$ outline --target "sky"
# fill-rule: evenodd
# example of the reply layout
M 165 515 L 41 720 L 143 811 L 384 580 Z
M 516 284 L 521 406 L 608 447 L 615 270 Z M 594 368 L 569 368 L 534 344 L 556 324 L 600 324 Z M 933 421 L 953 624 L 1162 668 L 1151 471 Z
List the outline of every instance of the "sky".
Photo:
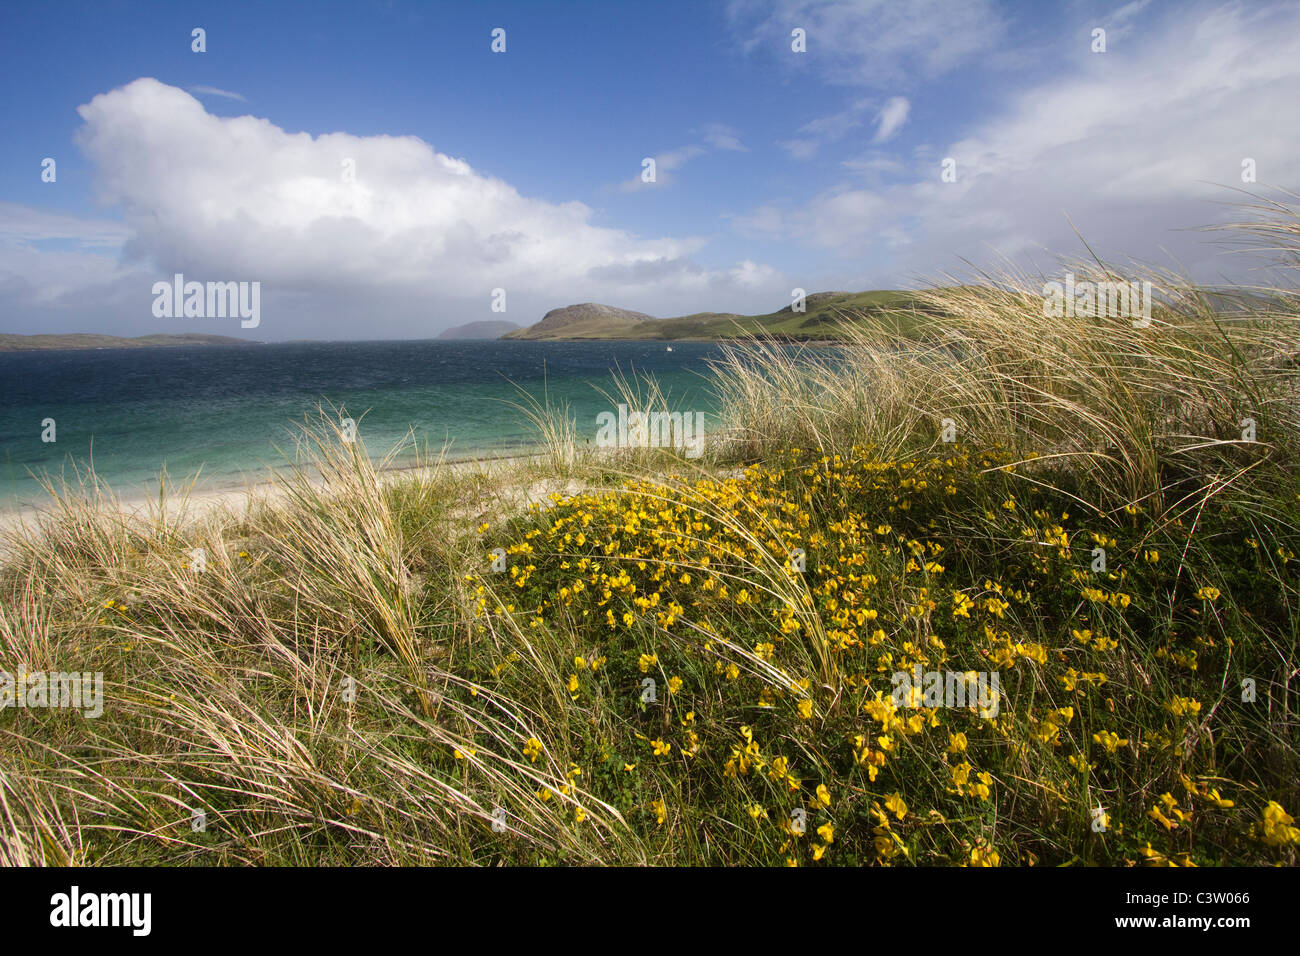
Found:
M 1257 266 L 1203 228 L 1241 216 L 1240 203 L 1300 185 L 1300 3 L 1136 0 L 1130 3 L 957 0 L 684 0 L 564 2 L 57 2 L 0 6 L 0 333 L 210 333 L 262 340 L 427 338 L 462 322 L 501 319 L 528 326 L 552 308 L 591 300 L 664 317 L 702 311 L 768 313 L 789 304 L 796 288 L 809 292 L 914 287 L 1011 268 L 1059 278 L 1063 256 L 1097 255 L 1175 270 L 1203 282 L 1253 282 Z M 246 329 L 237 317 L 156 316 L 154 284 L 179 273 L 188 281 L 260 283 L 259 325 Z

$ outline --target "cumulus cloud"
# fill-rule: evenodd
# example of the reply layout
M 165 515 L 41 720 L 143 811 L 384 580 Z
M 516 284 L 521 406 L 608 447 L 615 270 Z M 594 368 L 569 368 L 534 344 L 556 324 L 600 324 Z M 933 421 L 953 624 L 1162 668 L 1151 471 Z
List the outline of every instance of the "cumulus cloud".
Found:
M 263 283 L 263 334 L 355 336 L 357 311 L 369 312 L 368 331 L 425 335 L 468 318 L 487 318 L 493 289 L 506 288 L 508 317 L 526 325 L 552 306 L 593 299 L 651 311 L 696 310 L 701 292 L 751 291 L 756 277 L 777 275 L 747 261 L 729 268 L 704 269 L 691 258 L 706 244 L 700 237 L 644 239 L 623 230 L 592 224 L 592 209 L 579 202 L 552 203 L 523 196 L 512 186 L 414 137 L 293 134 L 260 117 L 214 117 L 190 93 L 144 77 L 83 104 L 77 141 L 94 166 L 98 199 L 123 211 L 124 228 L 45 215 L 20 207 L 0 207 L 0 288 L 13 290 L 18 267 L 33 267 L 34 241 L 66 234 L 121 246 L 121 263 L 100 257 L 75 269 L 63 262 L 64 278 L 92 273 L 96 281 L 118 282 L 137 311 L 148 312 L 150 279 L 182 272 L 194 280 L 257 280 Z M 707 130 L 716 148 L 739 148 L 735 132 L 721 126 Z M 661 169 L 674 169 L 704 149 L 693 146 L 661 157 Z M 276 329 L 275 302 L 295 317 L 292 329 Z M 51 279 L 57 270 L 36 270 Z

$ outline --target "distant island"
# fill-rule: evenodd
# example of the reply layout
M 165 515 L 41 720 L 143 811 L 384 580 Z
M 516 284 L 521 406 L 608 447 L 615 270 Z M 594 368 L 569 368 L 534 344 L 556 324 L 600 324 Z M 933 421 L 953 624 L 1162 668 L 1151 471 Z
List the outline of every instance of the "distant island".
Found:
M 437 338 L 441 340 L 468 340 L 497 339 L 522 328 L 517 323 L 501 320 L 484 320 L 471 322 L 445 330 Z
M 801 313 L 790 305 L 771 313 L 759 315 L 707 312 L 672 318 L 656 318 L 647 314 L 596 303 L 577 304 L 551 310 L 536 324 L 501 336 L 505 339 L 543 341 L 572 340 L 712 341 L 748 336 L 785 341 L 818 341 L 838 338 L 843 325 L 873 320 L 892 335 L 909 336 L 922 320 L 935 314 L 913 292 L 890 290 L 860 292 L 826 292 L 807 295 Z
M 0 335 L 0 351 L 111 349 L 198 346 L 257 345 L 263 343 L 246 339 L 224 336 L 193 333 L 179 334 L 158 334 L 135 337 L 125 337 L 88 333 L 22 335 L 5 333 Z

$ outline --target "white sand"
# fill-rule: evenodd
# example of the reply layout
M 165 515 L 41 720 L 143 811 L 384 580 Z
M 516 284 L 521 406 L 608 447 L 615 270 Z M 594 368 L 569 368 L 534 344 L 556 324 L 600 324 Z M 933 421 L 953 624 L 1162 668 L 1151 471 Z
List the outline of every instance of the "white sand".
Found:
M 169 514 L 176 515 L 183 509 L 186 518 L 198 518 L 218 510 L 226 510 L 238 515 L 245 515 L 254 502 L 271 502 L 283 497 L 283 485 L 269 477 L 263 480 L 238 486 L 186 490 L 182 483 L 169 483 L 164 506 Z M 471 474 L 476 472 L 499 479 L 538 456 L 517 456 L 499 458 L 450 461 L 431 467 L 409 466 L 393 467 L 380 472 L 381 481 L 389 481 L 421 471 L 431 474 L 436 471 Z M 31 529 L 41 514 L 57 511 L 57 505 L 50 499 L 38 504 L 26 502 L 7 508 L 0 507 L 0 554 L 7 550 L 7 538 L 24 527 Z M 107 509 L 116 508 L 123 516 L 147 518 L 159 510 L 159 495 L 156 487 L 150 492 L 141 489 L 119 494 L 106 494 L 102 505 Z M 522 496 L 528 500 L 542 500 L 555 489 L 552 482 L 534 482 Z M 312 483 L 320 487 L 324 483 L 317 480 Z

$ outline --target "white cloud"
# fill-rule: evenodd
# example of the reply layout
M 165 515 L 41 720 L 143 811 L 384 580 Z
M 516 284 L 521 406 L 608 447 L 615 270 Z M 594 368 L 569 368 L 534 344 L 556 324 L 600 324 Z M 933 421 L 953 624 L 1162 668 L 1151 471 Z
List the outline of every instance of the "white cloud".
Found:
M 752 214 L 735 218 L 738 233 L 787 236 L 859 260 L 871 256 L 880 275 L 908 270 L 930 274 L 960 266 L 959 256 L 988 264 L 991 252 L 1023 255 L 1030 249 L 1083 253 L 1069 221 L 1102 254 L 1121 258 L 1128 254 L 1172 266 L 1176 260 L 1209 280 L 1247 264 L 1241 257 L 1227 258 L 1194 228 L 1232 217 L 1231 203 L 1244 198 L 1212 184 L 1251 189 L 1273 184 L 1293 189 L 1300 180 L 1300 128 L 1279 118 L 1291 116 L 1300 93 L 1300 7 L 1280 4 L 1261 7 L 1232 4 L 1175 7 L 1160 23 L 1143 23 L 1123 54 L 1083 54 L 1044 83 L 1017 93 L 960 140 L 917 151 L 909 158 L 907 181 L 867 188 L 852 182 L 823 189 L 799 205 L 760 204 Z M 1260 186 L 1243 186 L 1240 180 L 1242 158 L 1256 159 Z M 958 182 L 940 183 L 940 158 L 956 158 Z M 871 159 L 855 164 L 861 171 L 880 171 L 886 167 Z
M 739 36 L 742 50 L 751 54 L 761 49 L 794 67 L 796 58 L 806 57 L 827 83 L 879 87 L 937 77 L 992 50 L 1006 28 L 991 0 L 913 0 L 907 3 L 879 0 L 732 0 L 727 9 L 729 23 Z M 807 54 L 792 54 L 790 33 L 795 26 L 807 30 Z
M 875 143 L 882 143 L 891 139 L 907 120 L 910 109 L 910 102 L 906 97 L 896 96 L 890 99 L 880 111 L 877 118 L 877 129 L 874 139 Z
M 739 131 L 732 127 L 718 123 L 709 123 L 704 126 L 704 138 L 707 144 L 715 149 L 727 151 L 748 151 L 741 141 Z
M 617 185 L 620 192 L 632 192 L 644 189 L 662 188 L 672 183 L 674 178 L 671 174 L 691 160 L 709 153 L 711 149 L 721 151 L 748 151 L 739 138 L 739 131 L 732 127 L 719 123 L 709 123 L 704 125 L 702 137 L 706 145 L 691 144 L 650 157 L 655 161 L 655 180 L 651 182 L 643 181 L 641 172 Z
M 629 192 L 647 188 L 664 187 L 672 182 L 671 172 L 678 169 L 691 160 L 708 152 L 702 146 L 688 145 L 650 157 L 654 162 L 655 177 L 653 182 L 645 182 L 640 172 L 635 176 L 621 183 L 619 187 L 620 191 Z
M 104 303 L 126 303 L 128 324 L 148 321 L 150 279 L 180 271 L 195 280 L 261 280 L 264 337 L 354 337 L 358 334 L 429 334 L 468 318 L 500 318 L 488 312 L 493 288 L 506 288 L 510 318 L 525 325 L 556 305 L 592 299 L 663 314 L 699 309 L 701 294 L 753 293 L 755 278 L 770 275 L 752 262 L 707 270 L 692 260 L 706 240 L 692 237 L 648 239 L 592 223 L 592 209 L 579 202 L 554 203 L 528 198 L 508 184 L 413 137 L 292 134 L 259 117 L 215 117 L 185 91 L 144 77 L 83 104 L 77 140 L 94 167 L 99 200 L 122 209 L 124 226 L 41 213 L 11 205 L 0 208 L 0 289 L 25 302 L 74 295 L 79 281 L 117 284 Z M 122 262 L 83 253 L 38 251 L 32 242 L 63 237 L 95 245 L 121 244 Z M 661 156 L 661 170 L 677 168 L 704 150 L 688 147 Z M 708 130 L 723 149 L 735 131 Z M 355 183 L 344 180 L 344 161 L 354 162 Z
M 1119 8 L 1103 19 L 1101 25 L 1106 29 L 1108 43 L 1127 38 L 1134 33 L 1136 17 L 1149 6 L 1151 0 L 1135 0 Z
M 209 95 L 232 99 L 243 102 L 247 99 L 241 94 L 209 86 L 199 85 L 188 87 L 188 92 L 204 95 Z
M 98 247 L 120 247 L 131 235 L 130 230 L 120 222 L 112 220 L 92 219 L 43 210 L 8 202 L 0 202 L 0 241 L 11 244 L 17 242 L 25 243 L 55 240 L 75 240 L 83 246 Z
M 861 98 L 853 101 L 837 112 L 817 117 L 798 128 L 798 137 L 778 143 L 795 159 L 809 159 L 816 155 L 824 145 L 840 141 L 850 133 L 866 124 L 869 114 L 875 113 L 876 131 L 872 142 L 883 143 L 891 139 L 906 122 L 910 113 L 911 103 L 905 96 L 893 96 L 880 107 L 873 98 Z
M 864 124 L 866 115 L 874 106 L 870 98 L 854 100 L 837 112 L 817 117 L 798 128 L 799 137 L 778 144 L 787 150 L 793 158 L 802 160 L 813 158 L 823 145 L 838 141 L 850 132 Z
M 821 143 L 814 139 L 793 139 L 778 142 L 778 145 L 787 150 L 791 157 L 798 160 L 806 160 L 815 156 L 820 147 Z

